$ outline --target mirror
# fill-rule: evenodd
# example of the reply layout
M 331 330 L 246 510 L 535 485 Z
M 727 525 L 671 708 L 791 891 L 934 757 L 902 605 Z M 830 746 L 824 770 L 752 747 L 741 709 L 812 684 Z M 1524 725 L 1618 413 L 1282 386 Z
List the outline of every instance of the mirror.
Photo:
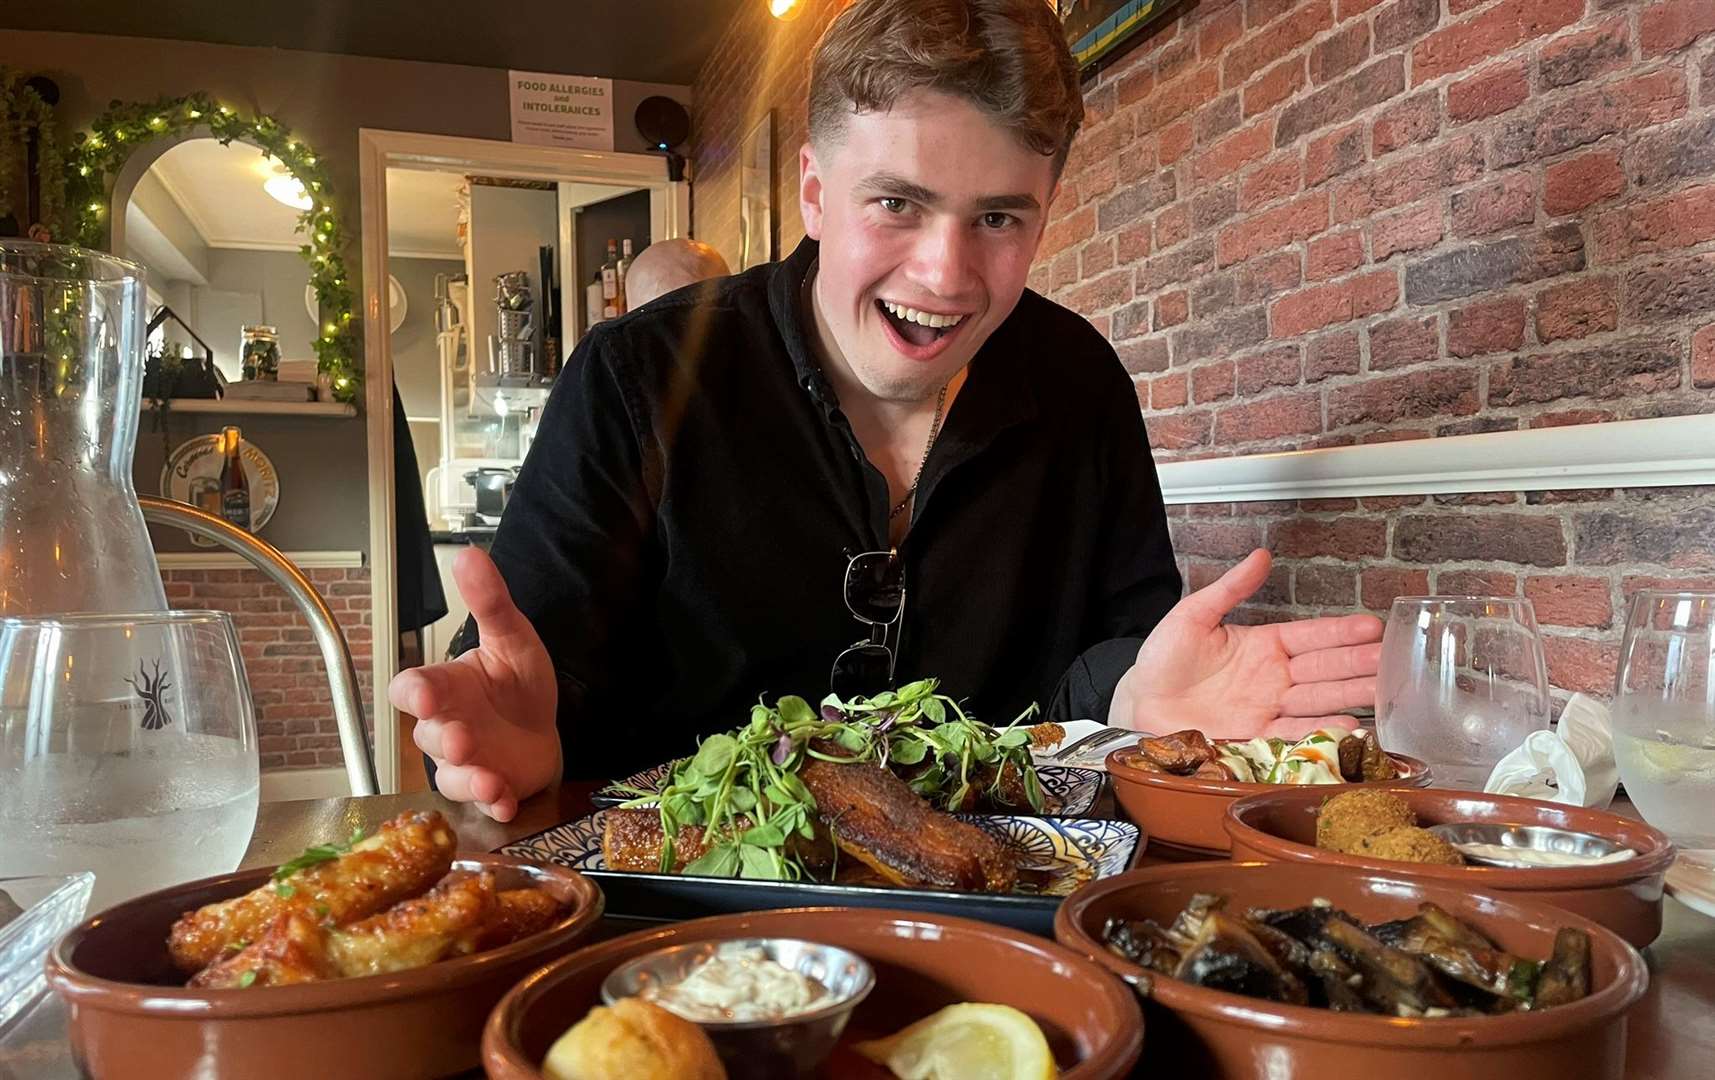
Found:
M 317 321 L 304 302 L 310 272 L 299 251 L 305 237 L 296 231 L 300 213 L 309 202 L 299 183 L 275 160 L 248 143 L 204 137 L 177 143 L 154 160 L 124 207 L 124 255 L 147 267 L 150 315 L 164 304 L 176 315 L 151 334 L 151 349 L 166 345 L 191 345 L 189 334 L 206 342 L 222 375 L 232 384 L 243 379 L 245 327 L 273 327 L 281 382 L 315 383 Z M 267 349 L 253 344 L 253 356 Z
M 394 378 L 406 416 L 424 494 L 430 495 L 433 468 L 441 459 L 443 412 L 441 374 L 444 364 L 458 363 L 459 357 L 445 355 L 456 340 L 454 330 L 463 317 L 465 258 L 462 243 L 465 199 L 460 174 L 445 172 L 392 169 L 387 170 L 387 199 L 390 284 L 388 310 Z
M 424 486 L 426 510 L 433 530 L 493 531 L 504 503 L 504 478 L 520 465 L 534 436 L 536 422 L 554 377 L 580 335 L 603 314 L 603 275 L 609 242 L 639 251 L 649 243 L 651 193 L 647 189 L 612 184 L 511 178 L 421 167 L 389 167 L 385 176 L 389 270 L 410 300 L 408 310 L 390 299 L 392 366 Z

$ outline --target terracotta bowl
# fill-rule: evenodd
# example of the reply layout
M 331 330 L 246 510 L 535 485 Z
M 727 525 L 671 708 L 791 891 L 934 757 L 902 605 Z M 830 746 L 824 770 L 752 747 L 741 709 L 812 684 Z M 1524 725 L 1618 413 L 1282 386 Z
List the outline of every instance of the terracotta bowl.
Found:
M 1135 750 L 1127 746 L 1109 754 L 1105 764 L 1116 798 L 1128 817 L 1142 828 L 1152 845 L 1161 844 L 1210 856 L 1226 855 L 1230 843 L 1221 822 L 1227 808 L 1235 799 L 1288 787 L 1283 785 L 1223 781 L 1146 771 L 1125 763 Z M 1428 765 L 1414 757 L 1388 753 L 1401 773 L 1398 779 L 1379 783 L 1425 788 L 1433 779 Z M 1326 796 L 1370 784 L 1305 785 Z
M 1042 1027 L 1061 1069 L 1061 1080 L 1125 1077 L 1140 1055 L 1143 1033 L 1140 1010 L 1130 991 L 1095 964 L 1047 940 L 1015 930 L 966 919 L 882 909 L 802 908 L 704 918 L 621 937 L 580 950 L 536 972 L 505 997 L 490 1017 L 483 1035 L 483 1058 L 489 1077 L 499 1080 L 540 1080 L 539 1064 L 556 1038 L 600 1002 L 600 987 L 607 974 L 627 959 L 671 945 L 752 937 L 793 937 L 843 948 L 863 956 L 875 970 L 875 988 L 856 1009 L 833 1055 L 816 1075 L 829 1078 L 888 1077 L 890 1073 L 855 1054 L 849 1044 L 889 1034 L 947 1005 L 962 1002 L 1004 1003 L 1023 1010 Z
M 503 889 L 539 885 L 570 906 L 566 918 L 542 933 L 497 949 L 394 974 L 258 989 L 191 990 L 172 966 L 165 945 L 171 924 L 186 911 L 242 894 L 262 884 L 272 869 L 252 869 L 172 887 L 117 905 L 69 932 L 49 954 L 46 977 L 68 1006 L 70 1045 L 81 1075 L 117 1080 L 188 1076 L 255 1077 L 288 1074 L 324 1080 L 437 1077 L 477 1068 L 482 1025 L 490 1008 L 525 974 L 561 953 L 592 927 L 604 907 L 600 889 L 577 872 L 496 855 L 470 854 L 455 859 L 456 869 L 493 871 Z
M 1634 849 L 1639 855 L 1624 862 L 1586 867 L 1521 869 L 1486 866 L 1430 866 L 1332 852 L 1314 847 L 1317 813 L 1326 795 L 1311 789 L 1288 789 L 1252 796 L 1231 804 L 1223 821 L 1235 860 L 1312 863 L 1414 877 L 1458 888 L 1506 895 L 1513 899 L 1545 902 L 1589 918 L 1641 948 L 1651 943 L 1661 931 L 1664 878 L 1677 853 L 1667 837 L 1644 822 L 1601 811 L 1529 799 L 1447 789 L 1395 789 L 1425 827 L 1456 822 L 1482 822 L 1549 827 L 1586 832 Z
M 1208 863 L 1153 867 L 1094 882 L 1067 898 L 1056 917 L 1056 938 L 1132 982 L 1147 999 L 1151 1065 L 1157 1074 L 1250 1080 L 1254 1077 L 1385 1077 L 1389 1080 L 1618 1080 L 1624 1075 L 1625 1013 L 1644 994 L 1648 979 L 1644 961 L 1629 944 L 1597 924 L 1562 910 L 1418 880 L 1296 864 Z M 1592 938 L 1592 994 L 1569 1005 L 1511 1016 L 1409 1020 L 1279 1004 L 1195 986 L 1152 974 L 1108 951 L 1099 938 L 1109 917 L 1150 918 L 1166 925 L 1196 893 L 1222 893 L 1235 906 L 1293 907 L 1323 897 L 1367 923 L 1408 917 L 1427 899 L 1473 924 L 1510 952 L 1537 959 L 1549 956 L 1556 928 L 1582 927 Z

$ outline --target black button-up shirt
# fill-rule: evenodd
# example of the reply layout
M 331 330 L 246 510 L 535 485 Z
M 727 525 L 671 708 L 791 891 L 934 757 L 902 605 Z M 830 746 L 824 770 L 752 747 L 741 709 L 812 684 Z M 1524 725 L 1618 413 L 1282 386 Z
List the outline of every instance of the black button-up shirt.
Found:
M 700 735 L 741 725 L 758 698 L 793 693 L 819 701 L 836 654 L 867 633 L 846 609 L 841 589 L 849 553 L 888 548 L 888 485 L 858 444 L 811 350 L 800 288 L 818 253 L 807 239 L 788 260 L 675 293 L 585 334 L 552 392 L 491 550 L 515 601 L 537 629 L 557 669 L 567 777 L 608 779 L 689 751 Z M 1179 596 L 1180 584 L 1134 387 L 1108 343 L 1080 317 L 1028 291 L 975 357 L 922 472 L 909 530 L 899 548 L 908 576 L 896 672 L 899 683 L 931 674 L 982 718 L 1004 724 L 1033 701 L 1063 716 L 1105 719 L 1106 703 L 1141 640 Z

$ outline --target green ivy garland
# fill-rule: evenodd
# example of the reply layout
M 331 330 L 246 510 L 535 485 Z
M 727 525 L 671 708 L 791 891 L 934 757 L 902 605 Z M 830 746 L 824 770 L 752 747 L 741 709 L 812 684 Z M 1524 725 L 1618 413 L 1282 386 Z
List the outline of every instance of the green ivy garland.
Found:
M 353 312 L 354 295 L 342 252 L 349 238 L 331 202 L 332 183 L 319 158 L 275 118 L 264 114 L 249 120 L 203 93 L 142 103 L 112 102 L 107 112 L 96 118 L 89 131 L 76 133 L 66 165 L 67 198 L 65 217 L 66 230 L 76 243 L 93 248 L 104 247 L 110 238 L 107 220 L 111 181 L 135 148 L 155 138 L 205 129 L 224 145 L 236 139 L 255 145 L 280 163 L 302 183 L 313 205 L 300 214 L 297 230 L 307 238 L 298 250 L 307 263 L 323 321 L 315 342 L 319 370 L 329 377 L 335 399 L 350 404 L 360 399 L 363 379 L 360 358 L 363 344 L 360 324 Z
M 24 227 L 35 223 L 23 221 L 25 207 L 13 205 L 13 184 L 24 176 L 26 139 L 31 132 L 36 134 L 38 151 L 37 176 L 40 192 L 40 211 L 43 222 L 54 222 L 61 216 L 66 185 L 61 146 L 52 109 L 27 82 L 28 75 L 0 65 L 0 214 L 15 212 Z

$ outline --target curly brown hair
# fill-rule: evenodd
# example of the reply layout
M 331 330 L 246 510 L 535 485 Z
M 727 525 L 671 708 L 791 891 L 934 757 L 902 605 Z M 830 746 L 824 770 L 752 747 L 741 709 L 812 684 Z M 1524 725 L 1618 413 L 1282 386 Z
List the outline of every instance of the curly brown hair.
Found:
M 966 99 L 1016 135 L 1031 150 L 1053 158 L 1055 176 L 1059 174 L 1085 113 L 1078 72 L 1058 21 L 1046 0 L 858 0 L 832 22 L 814 51 L 811 64 L 808 121 L 812 143 L 839 138 L 850 114 L 889 109 L 904 95 L 923 89 Z

